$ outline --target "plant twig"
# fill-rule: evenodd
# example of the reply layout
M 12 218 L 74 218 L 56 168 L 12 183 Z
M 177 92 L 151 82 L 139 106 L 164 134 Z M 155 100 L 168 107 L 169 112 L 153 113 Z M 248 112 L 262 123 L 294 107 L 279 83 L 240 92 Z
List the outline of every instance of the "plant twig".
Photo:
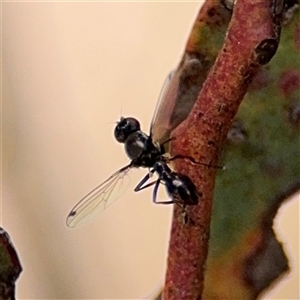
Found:
M 217 165 L 222 145 L 225 140 L 233 118 L 237 111 L 249 84 L 261 65 L 266 64 L 275 53 L 279 42 L 280 21 L 283 5 L 282 1 L 261 0 L 251 1 L 237 0 L 235 5 L 226 40 L 198 96 L 197 101 L 187 119 L 176 128 L 172 134 L 176 139 L 172 140 L 171 148 L 172 156 L 178 153 L 192 157 L 197 161 L 212 165 Z M 178 160 L 173 162 L 175 170 L 189 176 L 203 195 L 198 206 L 188 208 L 188 214 L 193 221 L 186 225 L 182 220 L 181 210 L 175 207 L 171 233 L 166 279 L 163 294 L 163 299 L 201 299 L 203 287 L 205 264 L 208 251 L 209 232 L 214 184 L 216 169 L 203 166 L 197 166 L 190 164 L 184 160 Z

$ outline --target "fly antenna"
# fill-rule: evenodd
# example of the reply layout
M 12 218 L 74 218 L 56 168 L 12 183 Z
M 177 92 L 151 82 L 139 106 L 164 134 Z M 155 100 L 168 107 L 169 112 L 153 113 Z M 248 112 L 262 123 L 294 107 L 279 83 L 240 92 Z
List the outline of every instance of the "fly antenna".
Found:
M 123 116 L 123 104 L 121 104 L 120 115 L 120 120 Z

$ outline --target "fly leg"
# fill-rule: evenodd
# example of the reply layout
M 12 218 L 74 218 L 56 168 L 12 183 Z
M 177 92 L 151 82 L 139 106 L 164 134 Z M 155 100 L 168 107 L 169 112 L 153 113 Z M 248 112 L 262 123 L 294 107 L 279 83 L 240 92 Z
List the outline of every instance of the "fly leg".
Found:
M 168 161 L 170 161 L 178 159 L 188 159 L 192 164 L 197 165 L 201 165 L 206 166 L 210 168 L 220 169 L 224 170 L 226 168 L 223 166 L 214 166 L 210 164 L 203 163 L 195 161 L 195 159 L 194 158 L 190 156 L 186 156 L 181 154 L 176 154 L 178 155 L 175 155 L 168 159 Z
M 183 223 L 186 224 L 189 222 L 191 222 L 191 224 L 194 224 L 194 222 L 192 222 L 192 219 L 190 219 L 186 210 L 186 206 L 182 201 L 178 200 L 176 196 L 173 196 L 173 199 L 168 201 L 157 201 L 157 194 L 159 186 L 160 183 L 164 183 L 159 179 L 155 182 L 150 183 L 153 184 L 155 183 L 155 186 L 153 192 L 153 197 L 152 199 L 155 204 L 164 204 L 162 205 L 175 204 L 179 206 L 182 211 Z
M 154 181 L 145 185 L 144 185 L 152 176 L 155 171 L 154 169 L 152 170 L 149 171 L 149 172 L 141 181 L 135 188 L 134 191 L 137 192 L 149 187 L 155 184 L 158 181 Z
M 152 199 L 155 204 L 162 204 L 166 205 L 175 203 L 176 202 L 172 200 L 166 201 L 157 201 L 157 194 L 160 182 L 161 183 L 162 183 L 160 179 L 159 178 L 156 182 L 153 192 L 153 197 Z
M 181 201 L 176 199 L 176 197 L 173 197 L 173 199 L 168 201 L 157 201 L 157 193 L 160 182 L 161 183 L 160 179 L 158 179 L 154 188 L 153 193 L 153 202 L 156 204 L 164 204 L 162 205 L 174 204 L 178 205 L 182 211 L 184 222 L 186 224 L 187 224 L 189 220 L 188 215 L 186 209 L 186 205 L 181 203 Z
M 195 222 L 190 218 L 186 209 L 187 205 L 180 200 L 181 199 L 177 197 L 179 196 L 173 196 L 173 200 L 168 202 L 161 202 L 162 204 L 167 203 L 165 204 L 173 203 L 177 205 L 182 211 L 181 213 L 183 222 L 186 226 L 189 223 L 194 226 L 195 224 Z M 157 203 L 156 201 L 155 203 Z
M 169 138 L 161 143 L 161 145 L 164 145 L 171 141 L 177 139 L 174 137 L 169 137 Z

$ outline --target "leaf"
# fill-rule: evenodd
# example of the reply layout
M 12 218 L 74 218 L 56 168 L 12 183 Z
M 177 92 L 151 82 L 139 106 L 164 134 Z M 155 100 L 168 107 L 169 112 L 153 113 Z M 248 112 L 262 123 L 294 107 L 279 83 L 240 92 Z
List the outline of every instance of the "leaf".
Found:
M 0 227 L 0 299 L 6 300 L 7 299 L 15 299 L 15 282 L 21 273 L 22 269 L 18 256 L 13 245 L 10 240 L 10 238 L 6 231 Z
M 205 287 L 203 299 L 254 299 L 278 277 L 288 270 L 288 262 L 281 243 L 277 241 L 276 236 L 272 228 L 274 216 L 282 203 L 300 189 L 300 101 L 299 97 L 300 80 L 299 41 L 299 9 L 291 20 L 283 27 L 280 44 L 276 54 L 270 63 L 259 71 L 243 101 L 236 116 L 232 127 L 228 134 L 226 145 L 223 152 L 223 162 L 226 167 L 225 171 L 218 174 L 216 183 L 211 227 L 210 246 L 205 279 Z
M 195 100 L 195 104 L 183 122 L 174 126 L 171 153 L 189 156 L 200 162 L 216 165 L 221 152 L 221 164 L 226 165 L 226 170 L 219 172 L 216 179 L 212 216 L 211 231 L 209 231 L 214 183 L 216 169 L 194 166 L 185 162 L 175 161 L 174 166 L 177 171 L 188 175 L 202 192 L 203 196 L 198 207 L 189 208 L 188 212 L 195 224 L 184 225 L 179 211 L 175 206 L 169 250 L 168 265 L 163 299 L 238 299 L 253 299 L 287 269 L 287 260 L 272 228 L 273 219 L 281 203 L 300 188 L 299 123 L 299 67 L 297 57 L 299 53 L 299 28 L 298 13 L 293 16 L 295 3 L 290 2 L 286 4 L 284 17 L 292 16 L 285 28 L 277 54 L 268 66 L 260 67 L 270 61 L 277 48 L 280 32 L 280 24 L 283 1 L 274 2 L 271 10 L 269 1 L 256 1 L 255 3 L 236 1 L 225 42 L 221 51 L 219 48 L 224 37 L 224 27 L 229 20 L 224 10 L 223 1 L 206 1 L 198 16 L 189 39 L 183 61 L 191 54 L 202 62 L 207 60 L 209 67 L 203 70 L 208 76 Z M 256 76 L 233 122 L 232 121 L 252 79 Z M 206 33 L 210 31 L 211 27 L 215 27 L 214 38 L 205 39 Z M 215 22 L 215 17 L 220 14 L 224 17 L 217 19 L 225 22 Z M 218 59 L 214 60 L 219 51 Z M 202 49 L 206 52 L 203 57 Z

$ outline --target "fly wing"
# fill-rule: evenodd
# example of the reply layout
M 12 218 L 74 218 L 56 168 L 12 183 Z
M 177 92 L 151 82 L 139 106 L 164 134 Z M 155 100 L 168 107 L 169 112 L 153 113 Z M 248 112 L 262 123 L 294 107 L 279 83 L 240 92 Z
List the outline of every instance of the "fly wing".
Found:
M 171 126 L 169 117 L 171 112 L 174 110 L 175 100 L 177 92 L 178 78 L 175 73 L 175 71 L 171 71 L 165 80 L 158 99 L 155 110 L 152 120 L 150 130 L 150 134 L 154 141 L 162 144 L 164 141 L 164 139 L 167 140 L 169 135 L 168 130 Z
M 106 180 L 90 192 L 83 198 L 79 202 L 71 211 L 68 216 L 66 222 L 67 226 L 72 228 L 77 227 L 90 220 L 103 211 L 123 194 L 127 188 L 129 183 L 129 178 L 127 174 L 131 168 L 131 165 L 129 164 L 116 172 L 112 175 Z
M 160 95 L 151 125 L 150 134 L 153 140 L 161 144 L 168 140 L 172 131 L 183 121 L 186 119 L 196 101 L 200 89 L 204 80 L 202 75 L 203 71 L 203 65 L 199 59 L 186 55 L 176 70 L 170 73 L 166 80 Z

